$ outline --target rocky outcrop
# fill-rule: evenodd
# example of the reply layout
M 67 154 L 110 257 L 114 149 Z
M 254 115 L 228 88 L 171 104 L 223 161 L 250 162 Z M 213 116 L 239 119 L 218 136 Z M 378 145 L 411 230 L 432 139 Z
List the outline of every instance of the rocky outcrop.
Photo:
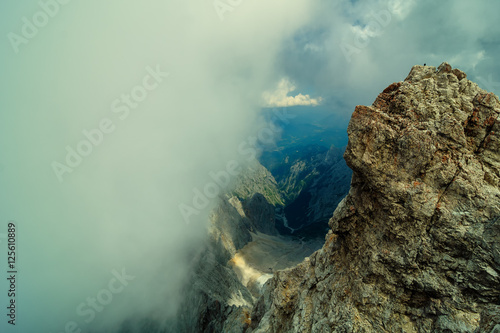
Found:
M 414 66 L 404 82 L 393 83 L 380 94 L 371 106 L 357 106 L 348 127 L 349 143 L 344 156 L 353 173 L 350 191 L 334 212 L 324 246 L 296 267 L 278 272 L 267 282 L 264 294 L 253 309 L 249 332 L 498 332 L 500 328 L 500 144 L 499 100 L 496 96 L 483 90 L 467 79 L 465 74 L 445 63 L 438 67 Z

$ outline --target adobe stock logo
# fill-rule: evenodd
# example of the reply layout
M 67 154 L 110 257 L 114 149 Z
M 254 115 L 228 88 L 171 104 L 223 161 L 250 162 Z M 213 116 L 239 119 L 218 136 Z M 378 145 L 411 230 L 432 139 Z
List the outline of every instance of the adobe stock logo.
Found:
M 243 171 L 242 164 L 236 160 L 231 160 L 226 163 L 225 169 L 216 172 L 212 171 L 207 174 L 212 181 L 207 182 L 201 189 L 197 187 L 193 188 L 193 193 L 192 204 L 181 203 L 177 206 L 186 224 L 190 224 L 190 219 L 192 215 L 199 215 L 201 211 L 207 209 L 210 205 L 211 200 L 216 198 L 231 184 L 231 179 L 235 179 Z M 238 145 L 237 152 L 249 162 L 255 161 L 258 155 L 262 153 L 262 146 L 274 143 L 281 133 L 281 127 L 277 124 L 285 125 L 289 124 L 291 119 L 295 118 L 297 115 L 288 114 L 284 107 L 281 113 L 276 109 L 272 110 L 274 114 L 267 125 L 259 130 L 257 134 L 249 137 Z
M 349 42 L 344 41 L 339 44 L 340 48 L 345 58 L 349 64 L 352 60 L 352 57 L 362 52 L 363 49 L 367 48 L 370 43 L 372 38 L 382 35 L 384 31 L 391 22 L 392 21 L 392 17 L 390 9 L 384 9 L 377 12 L 373 12 L 369 15 L 372 19 L 367 23 L 366 27 L 362 30 L 357 30 L 352 40 L 353 44 Z
M 74 169 L 81 165 L 85 158 L 89 156 L 94 150 L 94 149 L 102 144 L 107 136 L 115 131 L 119 123 L 118 121 L 123 121 L 129 117 L 133 110 L 138 109 L 141 103 L 145 101 L 149 94 L 159 87 L 162 82 L 170 75 L 168 72 L 163 72 L 159 65 L 154 69 L 148 65 L 145 69 L 147 73 L 143 78 L 140 84 L 135 85 L 128 93 L 124 93 L 118 98 L 111 102 L 110 106 L 110 110 L 119 120 L 114 120 L 111 118 L 105 117 L 100 120 L 95 128 L 90 129 L 85 129 L 81 132 L 84 138 L 79 141 L 75 146 L 68 145 L 65 147 L 66 151 L 66 156 L 62 163 L 58 161 L 52 161 L 51 166 L 59 182 L 63 182 L 63 175 L 72 173 Z
M 89 324 L 94 321 L 98 314 L 103 312 L 107 306 L 111 304 L 115 296 L 123 292 L 124 290 L 135 277 L 127 274 L 124 267 L 120 272 L 114 269 L 111 272 L 113 276 L 108 282 L 107 288 L 102 289 L 96 293 L 95 297 L 87 297 L 85 301 L 80 303 L 76 308 L 76 314 L 80 317 L 79 320 L 72 320 L 65 323 L 62 333 L 82 333 L 83 331 L 80 327 L 86 324 Z
M 8 32 L 7 36 L 15 53 L 19 53 L 19 46 L 22 44 L 26 44 L 38 35 L 40 29 L 44 27 L 49 23 L 50 19 L 54 18 L 59 12 L 62 5 L 68 4 L 71 0 L 41 0 L 37 3 L 41 9 L 34 14 L 31 18 L 31 20 L 24 16 L 21 19 L 23 24 L 21 30 L 21 35 L 12 32 Z
M 221 21 L 224 21 L 226 13 L 228 12 L 232 12 L 238 7 L 242 4 L 243 0 L 224 0 L 226 1 L 219 0 L 215 0 L 213 3 L 214 8 Z

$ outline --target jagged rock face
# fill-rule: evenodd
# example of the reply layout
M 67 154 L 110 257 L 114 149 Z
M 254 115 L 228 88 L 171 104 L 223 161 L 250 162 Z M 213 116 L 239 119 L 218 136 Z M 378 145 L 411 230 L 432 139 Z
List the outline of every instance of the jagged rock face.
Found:
M 226 198 L 221 196 L 219 204 L 212 213 L 209 226 L 209 238 L 203 248 L 197 253 L 192 261 L 192 275 L 185 287 L 183 301 L 178 311 L 174 332 L 242 332 L 247 325 L 246 321 L 254 301 L 253 297 L 246 287 L 242 285 L 234 271 L 226 264 L 235 254 L 239 250 L 252 240 L 249 229 L 254 224 L 244 214 L 242 202 L 237 197 Z M 265 208 L 269 204 L 265 202 L 261 208 Z
M 274 177 L 261 165 L 257 163 L 247 167 L 235 182 L 235 188 L 220 197 L 218 205 L 211 213 L 208 229 L 208 239 L 203 249 L 197 253 L 192 262 L 193 268 L 191 277 L 184 290 L 184 299 L 180 307 L 177 320 L 174 324 L 173 332 L 219 332 L 236 333 L 243 332 L 250 323 L 250 312 L 255 299 L 247 285 L 242 284 L 241 280 L 229 263 L 233 260 L 237 252 L 252 241 L 252 233 L 260 232 L 269 235 L 278 235 L 275 225 L 275 213 L 274 206 L 267 200 L 280 200 Z M 240 197 L 233 195 L 237 193 Z
M 439 67 L 414 66 L 405 81 L 392 84 L 379 95 L 373 105 L 356 107 L 348 128 L 349 140 L 345 158 L 353 173 L 350 193 L 340 204 L 329 223 L 332 230 L 328 234 L 323 248 L 295 268 L 279 272 L 267 284 L 265 293 L 253 310 L 250 332 L 496 332 L 500 329 L 500 144 L 499 99 L 465 78 L 465 74 L 445 63 Z
M 271 205 L 283 205 L 283 199 L 278 188 L 278 184 L 272 174 L 262 165 L 257 161 L 254 162 L 244 168 L 242 173 L 237 177 L 232 194 L 242 199 L 247 199 L 251 197 L 256 193 L 262 194 Z
M 266 234 L 273 235 L 277 235 L 278 233 L 275 227 L 275 211 L 274 206 L 270 205 L 263 194 L 257 193 L 250 198 L 244 201 L 243 208 L 245 215 L 249 220 L 253 222 L 253 228 L 250 228 L 250 231 L 258 231 Z

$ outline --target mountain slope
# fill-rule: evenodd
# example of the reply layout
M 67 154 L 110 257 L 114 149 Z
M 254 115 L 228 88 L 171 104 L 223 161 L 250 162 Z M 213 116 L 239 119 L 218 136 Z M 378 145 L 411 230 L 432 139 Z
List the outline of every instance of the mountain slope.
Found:
M 319 248 L 322 243 L 315 241 L 304 242 L 292 237 L 280 236 L 275 227 L 275 205 L 280 205 L 282 201 L 273 176 L 258 162 L 253 165 L 246 167 L 236 180 L 233 188 L 227 194 L 220 196 L 218 205 L 212 212 L 208 229 L 209 237 L 203 249 L 196 254 L 192 261 L 192 276 L 186 284 L 184 292 L 184 299 L 178 312 L 178 317 L 171 330 L 173 332 L 216 332 L 239 333 L 247 329 L 250 323 L 250 314 L 256 300 L 261 296 L 263 284 L 271 277 L 274 270 L 292 267 Z
M 290 229 L 283 227 L 284 223 L 283 215 L 285 216 L 288 227 L 294 229 L 294 235 L 323 237 L 328 227 L 327 223 L 333 211 L 349 190 L 352 172 L 347 166 L 343 158 L 343 149 L 332 146 L 328 149 L 319 145 L 282 147 L 274 151 L 266 152 L 261 156 L 261 161 L 270 171 L 276 180 L 285 203 L 284 209 L 278 209 L 277 227 L 281 233 L 289 233 Z
M 343 150 L 332 146 L 326 153 L 322 155 L 322 159 L 315 164 L 313 169 L 306 179 L 309 178 L 297 196 L 284 210 L 290 226 L 293 228 L 299 228 L 313 224 L 320 224 L 317 229 L 320 230 L 325 230 L 328 221 L 336 207 L 349 191 L 350 183 L 352 172 L 347 166 L 342 156 Z

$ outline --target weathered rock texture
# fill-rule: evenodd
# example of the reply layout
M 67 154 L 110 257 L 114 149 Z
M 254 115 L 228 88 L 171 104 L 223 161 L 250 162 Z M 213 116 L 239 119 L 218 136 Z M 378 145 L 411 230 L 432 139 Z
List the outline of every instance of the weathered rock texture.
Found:
M 405 81 L 392 84 L 379 95 L 372 106 L 357 106 L 348 128 L 349 142 L 344 158 L 353 171 L 350 193 L 340 204 L 329 223 L 331 228 L 322 249 L 294 268 L 278 272 L 266 285 L 266 291 L 253 310 L 249 331 L 258 332 L 497 332 L 500 328 L 500 142 L 499 101 L 496 96 L 481 89 L 462 72 L 445 63 L 438 67 L 414 66 Z

